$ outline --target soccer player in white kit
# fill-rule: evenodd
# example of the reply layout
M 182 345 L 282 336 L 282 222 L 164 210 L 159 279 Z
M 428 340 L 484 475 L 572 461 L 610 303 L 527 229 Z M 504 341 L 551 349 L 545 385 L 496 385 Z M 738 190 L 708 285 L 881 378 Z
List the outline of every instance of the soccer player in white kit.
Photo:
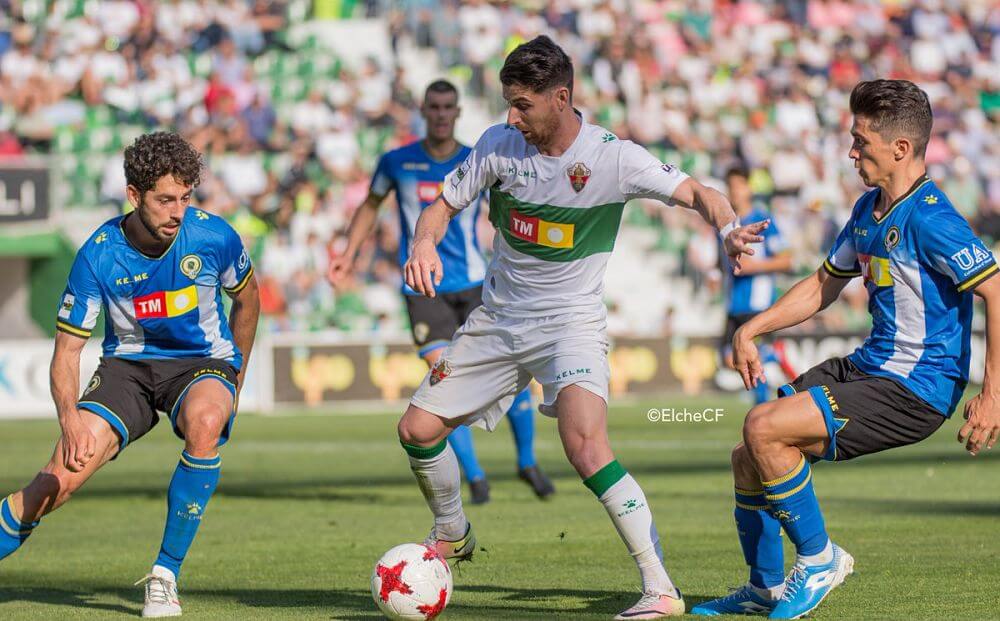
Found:
M 419 217 L 410 258 L 403 269 L 407 283 L 419 293 L 433 297 L 443 269 L 436 250 L 451 218 L 472 203 L 484 189 L 490 190 L 490 218 L 496 229 L 494 256 L 485 277 L 482 306 L 474 311 L 418 389 L 398 426 L 399 436 L 435 521 L 428 541 L 444 558 L 469 559 L 475 548 L 475 537 L 462 509 L 458 461 L 445 439 L 455 426 L 472 423 L 493 430 L 516 394 L 534 377 L 543 387 L 542 413 L 558 418 L 558 431 L 568 458 L 587 486 L 603 504 L 639 568 L 643 584 L 643 598 L 616 619 L 651 619 L 684 613 L 684 601 L 664 568 L 662 550 L 651 512 L 640 486 L 613 457 L 606 426 L 609 373 L 605 307 L 602 300 L 604 271 L 616 237 L 625 201 L 635 198 L 654 198 L 694 209 L 719 230 L 735 268 L 750 243 L 761 242 L 766 221 L 741 228 L 727 199 L 671 166 L 662 164 L 643 148 L 584 121 L 572 106 L 573 66 L 567 54 L 547 37 L 541 36 L 513 50 L 500 73 L 504 97 L 510 105 L 507 123 L 487 129 L 463 164 L 446 178 L 442 195 Z

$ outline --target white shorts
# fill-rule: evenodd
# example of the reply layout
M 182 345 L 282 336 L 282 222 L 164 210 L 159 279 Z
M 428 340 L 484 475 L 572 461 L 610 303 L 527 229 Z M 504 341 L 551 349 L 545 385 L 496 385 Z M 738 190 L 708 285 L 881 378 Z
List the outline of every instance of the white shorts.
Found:
M 444 418 L 457 418 L 472 414 L 465 424 L 494 429 L 510 407 L 515 396 L 534 378 L 543 386 L 543 403 L 539 409 L 544 415 L 555 416 L 553 405 L 561 389 L 570 385 L 579 385 L 607 401 L 609 379 L 608 350 L 604 316 L 568 314 L 540 318 L 519 319 L 502 317 L 480 307 L 471 313 L 435 366 L 427 375 L 411 399 L 413 405 Z

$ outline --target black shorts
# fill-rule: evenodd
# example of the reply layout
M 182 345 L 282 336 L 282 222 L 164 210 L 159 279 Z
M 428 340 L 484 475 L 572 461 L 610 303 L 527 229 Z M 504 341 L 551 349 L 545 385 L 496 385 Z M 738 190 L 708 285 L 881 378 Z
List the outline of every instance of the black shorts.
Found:
M 807 390 L 824 416 L 830 441 L 829 448 L 822 458 L 831 461 L 845 461 L 853 458 L 919 442 L 928 437 L 944 424 L 946 417 L 894 379 L 864 373 L 846 358 L 832 358 L 810 369 L 790 383 L 778 388 L 779 398 Z
M 434 298 L 418 295 L 405 295 L 413 339 L 421 357 L 434 350 L 447 345 L 452 339 L 454 334 L 464 323 L 473 310 L 482 304 L 482 285 L 468 289 L 447 293 L 440 293 Z
M 78 403 L 78 408 L 90 411 L 107 421 L 119 436 L 121 450 L 151 430 L 159 421 L 158 411 L 166 412 L 177 437 L 184 438 L 177 426 L 177 415 L 187 391 L 197 382 L 211 378 L 222 382 L 236 398 L 237 370 L 227 361 L 209 358 L 165 359 L 149 359 L 137 360 L 114 357 L 102 357 L 99 365 Z M 236 411 L 233 411 L 219 441 L 220 446 L 228 440 Z
M 731 352 L 732 348 L 733 339 L 737 330 L 751 319 L 759 313 L 732 314 L 728 314 L 726 320 L 725 330 L 720 344 L 720 348 L 724 353 Z

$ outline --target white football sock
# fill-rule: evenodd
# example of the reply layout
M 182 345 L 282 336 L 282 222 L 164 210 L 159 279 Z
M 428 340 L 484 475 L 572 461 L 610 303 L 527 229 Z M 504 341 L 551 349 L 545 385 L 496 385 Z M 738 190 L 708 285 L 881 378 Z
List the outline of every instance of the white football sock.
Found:
M 797 555 L 797 561 L 808 565 L 829 564 L 833 559 L 833 543 L 829 539 L 824 549 L 820 552 L 814 555 Z
M 435 456 L 427 459 L 419 458 L 409 455 L 410 465 L 425 499 L 435 518 L 435 536 L 441 540 L 450 541 L 460 540 L 466 533 L 468 522 L 464 513 L 461 498 L 461 477 L 457 458 L 450 445 L 446 445 L 445 449 Z
M 637 563 L 643 583 L 643 591 L 647 593 L 656 593 L 674 596 L 678 594 L 664 566 L 663 554 L 657 529 L 643 492 L 632 476 L 627 474 L 611 486 L 599 499 L 606 509 L 619 534 Z

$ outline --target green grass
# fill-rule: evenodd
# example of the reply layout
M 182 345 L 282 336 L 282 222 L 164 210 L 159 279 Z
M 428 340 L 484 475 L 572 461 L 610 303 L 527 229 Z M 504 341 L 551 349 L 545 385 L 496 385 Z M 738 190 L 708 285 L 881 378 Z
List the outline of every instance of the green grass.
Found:
M 346 415 L 241 418 L 224 453 L 223 478 L 183 572 L 181 591 L 186 617 L 201 619 L 378 619 L 368 588 L 371 568 L 381 553 L 395 544 L 423 539 L 431 521 L 394 435 L 395 415 Z M 820 606 L 814 618 L 977 619 L 1000 616 L 1000 464 L 997 453 L 970 458 L 954 439 L 960 421 L 952 420 L 924 444 L 843 464 L 817 466 L 814 479 L 832 537 L 857 558 L 857 574 Z M 559 492 L 551 502 L 540 503 L 514 475 L 513 448 L 508 430 L 476 434 L 480 457 L 491 477 L 493 500 L 488 506 L 467 508 L 483 550 L 455 572 L 455 594 L 444 619 L 608 619 L 637 599 L 638 574 L 601 506 L 578 480 L 563 457 L 552 420 L 539 417 L 537 437 L 540 462 L 554 477 Z M 0 619 L 113 618 L 139 614 L 142 593 L 129 585 L 144 574 L 158 547 L 163 525 L 165 490 L 182 446 L 163 424 L 97 475 L 66 507 L 48 517 L 23 549 L 0 565 Z M 669 569 L 690 606 L 745 581 L 745 570 L 734 531 L 728 458 L 746 407 L 733 398 L 671 399 L 650 403 L 617 405 L 610 416 L 612 441 L 619 458 L 644 488 L 664 539 Z M 47 458 L 58 428 L 54 421 L 0 422 L 0 494 L 24 484 Z M 725 406 L 725 422 L 654 424 L 645 419 L 650 406 L 698 409 Z

